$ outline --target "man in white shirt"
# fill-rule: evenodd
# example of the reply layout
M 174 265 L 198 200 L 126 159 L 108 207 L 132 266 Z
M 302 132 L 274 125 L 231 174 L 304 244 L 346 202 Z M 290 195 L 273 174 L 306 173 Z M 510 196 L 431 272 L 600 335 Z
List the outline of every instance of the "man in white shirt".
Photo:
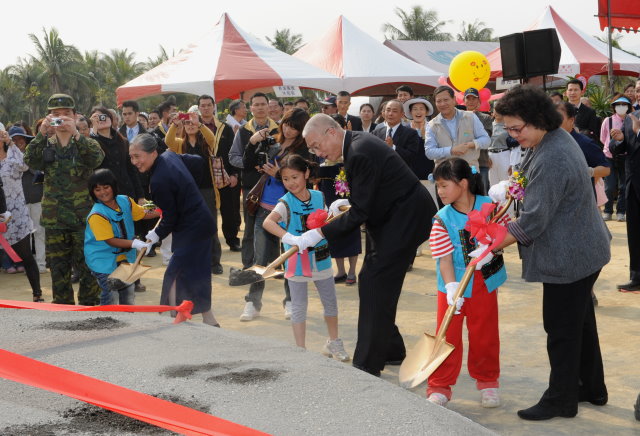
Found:
M 246 124 L 247 109 L 246 104 L 241 100 L 239 99 L 232 102 L 229 107 L 229 113 L 226 118 L 225 122 L 233 128 L 234 133 L 238 131 L 238 129 Z

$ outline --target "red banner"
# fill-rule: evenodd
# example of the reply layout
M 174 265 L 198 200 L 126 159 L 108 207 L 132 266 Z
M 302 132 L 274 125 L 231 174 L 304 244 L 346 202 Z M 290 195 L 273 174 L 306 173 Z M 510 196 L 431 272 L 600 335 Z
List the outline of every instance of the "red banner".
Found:
M 268 434 L 180 405 L 109 383 L 71 371 L 0 349 L 0 377 L 74 398 L 153 425 L 186 435 L 245 436 L 259 436 Z
M 72 305 L 21 301 L 11 300 L 0 300 L 0 308 L 31 309 L 49 311 L 70 311 L 93 312 L 156 312 L 177 311 L 177 315 L 173 323 L 179 323 L 192 318 L 193 303 L 187 300 L 183 301 L 179 306 L 157 305 L 113 305 L 91 306 Z

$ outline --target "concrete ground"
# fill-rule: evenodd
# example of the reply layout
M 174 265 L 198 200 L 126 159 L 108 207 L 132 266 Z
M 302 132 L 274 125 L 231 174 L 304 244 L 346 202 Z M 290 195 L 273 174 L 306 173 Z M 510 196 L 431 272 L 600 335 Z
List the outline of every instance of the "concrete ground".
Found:
M 612 261 L 603 270 L 595 287 L 599 302 L 596 311 L 610 402 L 603 408 L 581 403 L 578 416 L 572 419 L 557 418 L 550 421 L 534 423 L 520 420 L 515 411 L 535 404 L 545 389 L 549 372 L 541 314 L 541 284 L 525 283 L 520 278 L 521 267 L 515 247 L 507 248 L 505 257 L 509 278 L 499 293 L 501 348 L 501 385 L 502 407 L 484 410 L 479 403 L 479 394 L 464 365 L 448 408 L 500 434 L 511 435 L 549 435 L 600 434 L 631 435 L 640 434 L 640 423 L 634 420 L 633 405 L 640 390 L 640 380 L 636 362 L 640 357 L 640 295 L 618 293 L 614 285 L 628 280 L 628 257 L 625 223 L 609 222 L 612 238 Z M 251 322 L 240 322 L 238 318 L 244 306 L 243 296 L 247 288 L 232 288 L 227 285 L 229 267 L 240 267 L 240 255 L 223 246 L 223 265 L 225 270 L 223 276 L 213 276 L 213 301 L 215 314 L 223 328 L 253 336 L 269 338 L 294 345 L 290 324 L 284 319 L 281 301 L 284 295 L 282 280 L 269 280 L 264 295 L 264 306 L 259 318 Z M 416 259 L 413 271 L 408 273 L 398 308 L 397 322 L 409 349 L 423 331 L 434 333 L 436 300 L 434 263 L 426 249 L 425 255 Z M 358 305 L 357 287 L 348 287 L 342 284 L 337 286 L 340 316 L 340 333 L 348 352 L 352 354 L 355 346 Z M 316 294 L 310 291 L 309 318 L 307 328 L 307 350 L 319 353 L 327 336 L 321 313 L 321 306 Z M 148 292 L 135 294 L 137 304 L 158 304 L 163 270 L 159 256 L 145 261 L 155 267 L 143 279 Z M 0 279 L 0 299 L 30 300 L 30 290 L 25 276 L 1 274 Z M 396 386 L 398 367 L 387 367 L 381 379 Z M 51 300 L 49 273 L 42 276 L 45 300 Z M 0 339 L 3 348 L 20 352 L 20 344 L 5 339 Z M 425 398 L 425 384 L 412 390 L 417 397 Z M 249 341 L 245 351 L 249 356 L 253 351 Z M 379 383 L 372 379 L 371 388 L 378 389 Z

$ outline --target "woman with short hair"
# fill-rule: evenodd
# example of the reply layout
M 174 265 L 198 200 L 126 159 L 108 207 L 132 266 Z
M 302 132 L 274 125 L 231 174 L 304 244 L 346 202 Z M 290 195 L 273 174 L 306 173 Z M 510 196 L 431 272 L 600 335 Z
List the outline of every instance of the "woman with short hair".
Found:
M 541 89 L 526 85 L 520 85 L 510 89 L 494 108 L 503 116 L 505 129 L 526 151 L 520 167 L 521 175 L 528 180 L 519 218 L 508 225 L 508 234 L 498 248 L 503 248 L 517 241 L 523 265 L 523 277 L 527 282 L 543 282 L 543 322 L 547 337 L 547 348 L 551 369 L 548 387 L 537 404 L 527 409 L 517 411 L 520 418 L 528 420 L 544 420 L 559 416 L 572 417 L 578 413 L 578 402 L 588 401 L 595 405 L 604 405 L 608 401 L 591 290 L 603 266 L 609 262 L 611 236 L 596 206 L 586 162 L 577 143 L 561 126 L 562 118 L 547 95 Z

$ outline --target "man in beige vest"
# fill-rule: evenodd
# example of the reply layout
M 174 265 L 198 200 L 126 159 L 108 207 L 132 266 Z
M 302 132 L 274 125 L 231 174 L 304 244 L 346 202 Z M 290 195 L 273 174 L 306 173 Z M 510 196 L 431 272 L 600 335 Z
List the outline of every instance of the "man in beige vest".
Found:
M 453 89 L 447 86 L 440 86 L 434 90 L 434 98 L 439 114 L 427 124 L 425 134 L 427 139 L 425 144 L 426 156 L 435 161 L 435 165 L 450 157 L 459 157 L 464 159 L 471 165 L 479 169 L 478 161 L 481 149 L 487 149 L 491 141 L 481 122 L 473 112 L 463 111 L 456 108 Z

